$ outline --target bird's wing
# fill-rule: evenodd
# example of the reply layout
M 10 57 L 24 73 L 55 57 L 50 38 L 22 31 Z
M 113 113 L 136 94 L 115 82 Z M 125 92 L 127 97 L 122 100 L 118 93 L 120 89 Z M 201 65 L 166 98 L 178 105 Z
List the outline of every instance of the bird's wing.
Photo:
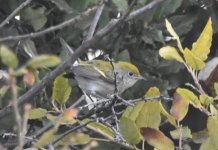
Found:
M 101 79 L 105 81 L 112 82 L 114 81 L 114 79 L 107 76 L 100 70 L 98 70 L 95 66 L 87 65 L 79 65 L 77 66 L 76 66 L 72 68 L 72 72 L 73 72 L 75 76 L 81 77 L 94 80 L 98 80 Z

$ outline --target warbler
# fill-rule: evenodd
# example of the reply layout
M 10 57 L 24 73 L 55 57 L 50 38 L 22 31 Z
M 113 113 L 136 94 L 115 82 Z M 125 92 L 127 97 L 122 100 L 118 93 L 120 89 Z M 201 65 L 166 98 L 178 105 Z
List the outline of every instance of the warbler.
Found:
M 137 67 L 134 65 L 128 62 L 121 61 L 115 62 L 106 61 L 102 60 L 93 60 L 89 61 L 82 61 L 78 64 L 72 67 L 71 70 L 74 75 L 74 77 L 78 82 L 79 87 L 80 87 L 85 94 L 92 97 L 103 98 L 109 98 L 113 95 L 115 94 L 115 89 L 117 89 L 117 93 L 118 95 L 122 94 L 125 90 L 131 87 L 138 81 L 144 79 L 145 81 L 145 78 L 141 76 L 139 71 Z M 88 104 L 89 103 L 94 101 L 96 101 L 91 98 L 92 99 L 86 100 Z

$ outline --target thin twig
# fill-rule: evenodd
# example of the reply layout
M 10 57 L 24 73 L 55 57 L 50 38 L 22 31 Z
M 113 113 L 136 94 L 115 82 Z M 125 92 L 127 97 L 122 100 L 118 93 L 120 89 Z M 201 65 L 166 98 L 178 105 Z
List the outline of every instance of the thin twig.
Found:
M 30 4 L 32 0 L 27 0 L 20 5 L 6 18 L 0 25 L 0 29 L 8 23 L 10 19 L 11 19 L 17 14 L 25 7 L 29 4 Z
M 179 129 L 178 128 L 179 132 L 179 150 L 182 150 L 182 143 L 183 133 L 182 126 L 181 124 L 180 126 L 178 122 Z
M 126 19 L 127 16 L 125 16 L 115 20 L 116 19 L 111 20 L 104 28 L 99 31 L 89 40 L 85 42 L 84 42 L 76 49 L 74 54 L 67 60 L 63 63 L 57 67 L 51 72 L 46 75 L 39 83 L 34 86 L 28 91 L 23 95 L 18 98 L 18 103 L 19 105 L 29 100 L 31 100 L 31 96 L 32 97 L 37 94 L 46 86 L 53 81 L 56 77 L 62 73 L 73 64 L 73 62 L 77 60 L 77 58 L 87 51 L 89 47 L 90 47 L 97 42 L 98 42 L 105 36 L 109 33 L 125 19 Z M 5 107 L 1 110 L 0 111 L 0 119 L 4 117 L 8 114 L 12 112 L 13 109 L 12 108 L 10 104 L 9 106 Z M 148 10 L 151 8 L 150 7 L 146 9 Z M 156 5 L 159 3 L 155 3 Z M 148 4 L 149 6 L 150 4 L 150 3 Z M 154 4 L 153 7 L 155 6 Z
M 201 94 L 207 95 L 205 91 L 203 89 L 200 83 L 199 82 L 198 78 L 195 72 L 195 70 L 190 67 L 186 65 L 186 67 L 188 71 L 191 75 L 193 79 L 196 86 L 197 86 L 198 90 Z
M 73 24 L 74 23 L 69 21 L 71 20 L 68 20 L 56 26 L 53 26 L 41 31 L 33 33 L 21 35 L 15 36 L 11 36 L 0 38 L 0 42 L 13 40 L 16 41 L 14 40 L 19 40 L 29 38 L 35 38 L 43 35 L 54 31 L 60 29 L 61 29 L 66 26 Z M 150 3 L 139 9 L 136 9 L 138 10 L 132 12 L 127 19 L 128 20 L 130 20 L 138 16 L 151 9 L 158 4 L 164 0 L 155 0 Z M 111 22 L 107 25 L 112 25 L 113 23 Z M 79 18 L 76 22 L 80 21 L 80 19 Z M 95 9 L 93 11 L 98 8 L 96 6 Z M 74 18 L 70 19 L 73 20 L 74 20 Z M 64 25 L 64 26 L 61 25 L 65 24 Z
M 19 135 L 12 133 L 4 133 L 0 135 L 4 138 L 7 138 L 10 137 L 8 138 L 13 137 L 17 137 Z M 30 137 L 26 136 L 24 138 L 27 140 L 31 141 L 35 141 L 36 140 Z
M 12 92 L 13 99 L 12 100 L 13 109 L 14 109 L 15 118 L 17 126 L 18 142 L 18 148 L 16 149 L 21 150 L 23 149 L 23 143 L 22 139 L 23 139 L 21 134 L 22 132 L 21 116 L 19 111 L 17 99 L 18 96 L 16 82 L 16 77 L 15 77 L 12 69 L 9 69 L 10 80 L 10 84 Z
M 89 103 L 80 107 L 79 106 L 79 110 L 83 110 L 83 109 L 88 107 L 91 106 L 95 106 L 103 103 L 107 103 L 112 101 L 112 99 L 103 99 L 99 100 L 95 102 Z
M 161 2 L 165 0 L 153 0 L 153 1 L 143 7 L 138 9 L 131 13 L 127 19 L 128 20 L 134 19 L 136 17 L 140 15 L 153 8 L 155 7 L 153 6 L 155 6 Z
M 201 91 L 196 87 L 192 84 L 190 83 L 186 83 L 185 85 L 192 88 L 194 90 L 200 94 L 201 94 Z
M 50 27 L 44 30 L 32 33 L 26 34 L 15 36 L 11 36 L 0 38 L 0 42 L 9 41 L 13 40 L 13 41 L 26 39 L 29 38 L 35 38 L 51 32 L 61 29 L 65 27 L 76 23 L 84 19 L 84 17 L 88 16 L 89 15 L 95 11 L 99 7 L 95 6 L 93 7 L 86 10 L 86 11 L 71 19 L 63 22 L 57 25 L 53 26 Z
M 88 40 L 89 40 L 93 37 L 96 27 L 101 15 L 105 5 L 104 3 L 101 5 L 100 6 L 97 10 L 93 20 L 90 27 L 89 31 L 85 40 L 85 41 Z

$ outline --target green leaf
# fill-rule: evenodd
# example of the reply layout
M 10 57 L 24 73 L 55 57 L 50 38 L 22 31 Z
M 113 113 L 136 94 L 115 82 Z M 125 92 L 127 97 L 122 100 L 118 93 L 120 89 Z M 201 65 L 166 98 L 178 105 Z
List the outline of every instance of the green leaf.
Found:
M 58 142 L 54 145 L 55 147 L 60 146 L 76 145 L 83 145 L 88 143 L 89 141 L 90 143 L 90 136 L 88 134 L 80 133 L 74 133 L 74 132 L 70 134 L 65 137 Z
M 193 69 L 198 70 L 199 70 L 205 67 L 205 63 L 199 58 L 192 53 L 192 51 L 191 51 L 187 48 L 185 48 L 184 53 L 184 55 L 187 65 L 191 66 Z
M 179 62 L 184 63 L 184 61 L 177 51 L 176 48 L 169 46 L 164 46 L 166 47 L 162 47 L 159 51 L 159 55 L 165 59 L 168 60 L 177 60 Z
M 181 95 L 182 98 L 187 101 L 195 107 L 197 108 L 201 108 L 202 107 L 200 102 L 197 96 L 191 91 L 187 89 L 181 88 L 179 88 L 175 91 L 180 95 Z
M 217 115 L 218 113 L 218 111 L 216 107 L 212 104 L 209 105 L 209 106 L 211 114 L 213 114 Z
M 212 142 L 210 138 L 209 138 L 203 143 L 202 143 L 199 150 L 217 150 L 217 149 Z
M 86 126 L 89 128 L 105 136 L 110 139 L 113 139 L 115 136 L 115 134 L 113 130 L 101 123 L 93 122 L 94 123 L 90 123 Z M 85 123 L 87 120 L 84 120 Z
M 208 117 L 207 125 L 209 138 L 210 138 L 212 145 L 214 145 L 215 149 L 218 149 L 218 141 L 217 143 L 218 135 L 218 127 L 217 129 L 218 125 L 218 117 L 216 116 L 212 117 Z
M 55 101 L 60 104 L 65 104 L 67 101 L 71 93 L 72 88 L 71 87 L 67 78 L 66 78 L 61 75 L 57 77 L 54 82 L 53 91 L 52 96 Z
M 161 19 L 167 16 L 173 16 L 175 15 L 171 15 L 169 14 L 173 14 L 181 5 L 183 1 L 184 0 L 164 0 L 161 4 L 156 6 L 154 9 L 156 9 L 155 12 L 155 18 L 153 19 L 158 20 L 163 20 Z M 183 25 L 185 23 L 184 21 Z
M 160 96 L 160 92 L 158 88 L 156 87 L 150 87 L 149 89 L 144 96 L 146 98 L 156 97 Z
M 141 128 L 142 127 L 149 127 L 153 128 L 158 129 L 161 121 L 161 110 L 159 101 L 152 100 L 150 101 L 145 102 L 143 101 L 139 102 L 133 107 L 132 112 L 126 116 L 136 122 L 137 127 Z M 144 96 L 145 98 L 149 98 L 153 97 L 160 96 L 160 92 L 158 88 L 156 87 L 151 87 L 146 93 Z
M 52 121 L 56 120 L 56 125 L 72 125 L 78 122 L 77 121 L 75 118 L 75 116 L 76 118 L 79 112 L 79 110 L 75 108 L 69 108 L 71 109 L 67 109 L 60 118 L 51 114 L 48 114 L 46 115 L 47 119 L 51 120 Z M 58 120 L 55 119 L 59 118 L 58 119 Z
M 60 9 L 62 11 L 64 11 L 68 13 L 73 13 L 73 10 L 65 0 L 51 0 L 51 2 L 55 4 L 59 10 Z
M 138 4 L 142 5 L 146 5 L 144 4 L 148 1 L 146 0 L 139 0 L 138 3 Z
M 192 134 L 192 140 L 193 142 L 198 144 L 201 143 L 205 142 L 208 138 L 208 133 L 207 129 L 206 129 L 193 133 Z
M 173 142 L 167 137 L 159 130 L 150 128 L 141 128 L 140 131 L 142 135 L 143 136 L 145 141 L 147 141 L 147 143 L 153 146 L 159 150 L 174 150 L 175 148 Z
M 130 62 L 131 58 L 130 60 L 130 55 L 128 51 L 129 50 L 123 50 L 123 51 L 119 53 L 118 58 L 119 61 L 125 61 Z
M 32 25 L 35 31 L 39 30 L 46 24 L 47 20 L 47 18 L 44 13 L 45 13 L 46 8 L 43 6 L 44 7 L 31 8 L 33 7 L 28 7 L 24 10 L 21 13 L 21 15 L 22 19 L 26 20 L 30 25 Z
M 146 102 L 142 101 L 137 103 L 136 104 L 133 108 L 131 112 L 131 114 L 130 112 L 128 116 L 125 116 L 133 121 L 137 121 L 136 120 L 141 112 L 145 104 L 145 103 Z
M 202 104 L 207 106 L 212 103 L 213 103 L 213 98 L 207 95 L 200 95 L 199 99 Z
M 139 114 L 141 110 L 145 103 L 144 101 L 141 101 L 137 103 L 136 104 L 134 107 L 130 106 L 128 106 L 122 116 L 123 117 L 125 117 L 131 119 L 133 121 L 135 121 Z
M 212 33 L 213 35 L 212 26 L 212 22 L 210 17 L 205 27 L 197 41 L 192 45 L 192 53 L 201 60 L 204 61 L 206 60 L 210 51 L 210 49 L 212 42 Z
M 173 28 L 170 22 L 166 19 L 165 21 L 166 23 L 166 27 L 168 31 L 171 35 L 172 36 L 177 40 L 177 45 L 180 51 L 183 53 L 183 50 L 179 36 L 177 34 Z
M 32 58 L 32 60 L 31 58 L 27 64 L 27 66 L 34 69 L 48 67 L 53 67 L 59 64 L 60 62 L 60 61 L 59 57 L 58 57 L 54 55 L 40 55 L 35 57 Z
M 128 6 L 128 4 L 126 0 L 112 0 L 115 6 L 117 7 L 118 11 L 123 12 L 125 12 L 127 10 Z
M 46 116 L 47 112 L 47 110 L 42 108 L 36 108 L 31 110 L 30 109 L 28 119 L 39 119 L 45 116 Z
M 56 133 L 57 130 L 54 126 L 53 128 L 44 133 L 35 144 L 34 147 L 41 148 L 45 147 L 47 145 L 52 141 L 58 137 L 58 135 Z
M 168 113 L 161 103 L 162 102 L 158 102 L 160 103 L 161 114 L 166 117 L 169 123 L 175 127 L 177 127 L 177 125 L 176 121 L 174 117 Z
M 119 125 L 120 126 L 120 130 L 125 140 L 130 144 L 138 144 L 141 140 L 141 136 L 139 130 L 136 125 L 135 122 L 130 119 L 125 117 L 121 117 Z
M 137 118 L 135 122 L 136 122 L 137 127 L 141 128 L 142 127 L 148 127 L 156 129 L 158 129 L 161 121 L 161 110 L 160 106 L 159 101 L 148 101 L 144 103 L 144 105 L 140 111 Z
M 218 83 L 216 81 L 214 84 L 214 88 L 216 96 L 218 96 Z
M 179 128 L 175 130 L 171 131 L 170 132 L 171 137 L 174 139 L 180 139 L 181 135 L 182 137 L 182 139 L 192 138 L 191 131 L 188 127 L 189 126 L 184 126 L 186 127 Z
M 2 63 L 9 67 L 13 68 L 14 70 L 18 65 L 18 60 L 16 56 L 11 49 L 4 45 L 0 45 L 0 56 Z

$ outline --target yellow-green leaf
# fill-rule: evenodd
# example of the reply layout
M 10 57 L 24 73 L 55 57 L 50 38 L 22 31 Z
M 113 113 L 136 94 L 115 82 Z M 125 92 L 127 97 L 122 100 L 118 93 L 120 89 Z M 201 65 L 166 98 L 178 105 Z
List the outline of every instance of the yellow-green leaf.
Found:
M 47 110 L 42 108 L 36 108 L 29 111 L 28 119 L 39 119 L 45 116 L 46 116 L 47 112 Z
M 208 105 L 212 103 L 213 103 L 213 98 L 207 95 L 200 95 L 199 99 L 202 104 L 204 105 Z
M 205 63 L 199 58 L 192 53 L 192 51 L 191 51 L 187 48 L 185 48 L 184 53 L 184 57 L 186 61 L 187 65 L 191 66 L 193 69 L 198 70 L 199 70 L 205 67 Z
M 35 31 L 39 30 L 46 24 L 47 20 L 47 18 L 45 14 L 46 8 L 44 6 L 38 7 L 28 7 L 21 12 L 21 14 L 22 20 L 26 20 L 28 23 L 28 24 L 32 25 Z
M 170 134 L 173 139 L 180 139 L 181 135 L 182 137 L 182 139 L 192 138 L 191 131 L 186 125 L 185 127 L 179 128 L 175 129 L 177 130 L 170 131 Z
M 72 125 L 76 123 L 77 121 L 77 120 L 73 118 L 69 119 L 67 116 L 67 118 L 65 117 L 61 117 L 60 119 L 56 121 L 56 125 Z M 51 114 L 48 114 L 46 115 L 47 119 L 48 119 L 52 121 L 55 121 L 58 117 Z
M 76 123 L 78 121 L 74 118 L 78 115 L 79 112 L 78 109 L 74 108 L 69 108 L 71 109 L 67 109 L 61 117 L 56 121 L 57 123 L 57 125 L 72 125 Z M 52 114 L 47 114 L 46 116 L 49 120 L 53 121 L 57 119 L 57 116 L 51 115 Z
M 74 132 L 70 134 L 65 137 L 58 142 L 54 145 L 55 147 L 57 146 L 61 146 L 76 145 L 82 145 L 87 144 L 90 140 L 90 136 L 88 134 L 80 133 L 74 133 Z
M 205 27 L 197 41 L 193 44 L 192 49 L 192 53 L 201 60 L 203 61 L 207 59 L 208 55 L 209 54 L 212 41 L 212 31 L 213 33 L 212 28 L 212 22 L 210 17 Z
M 60 104 L 65 104 L 67 101 L 71 93 L 72 88 L 71 87 L 69 83 L 67 78 L 66 78 L 61 75 L 57 77 L 54 82 L 53 91 L 52 96 L 55 101 Z
M 212 144 L 213 144 L 216 149 L 218 149 L 218 141 L 217 143 L 218 135 L 218 127 L 217 129 L 218 125 L 218 117 L 216 116 L 212 117 L 208 117 L 207 126 L 208 130 L 208 134 Z
M 41 55 L 34 57 L 31 59 L 30 60 L 27 64 L 27 66 L 34 69 L 48 67 L 53 67 L 59 64 L 60 62 L 60 58 L 56 56 L 52 55 Z
M 125 110 L 123 114 L 121 115 L 124 117 L 128 118 L 131 113 L 133 109 L 133 106 L 128 106 Z M 134 120 L 133 119 L 133 121 L 134 121 Z
M 172 36 L 177 40 L 177 45 L 180 51 L 183 53 L 183 50 L 179 36 L 177 34 L 168 20 L 166 18 L 165 23 L 166 21 L 166 27 L 168 31 L 171 35 Z
M 148 127 L 158 129 L 161 121 L 161 110 L 160 106 L 159 101 L 148 101 L 144 103 L 144 105 L 139 113 L 137 118 L 135 122 L 136 122 L 137 127 L 141 128 L 142 127 Z
M 163 47 L 159 50 L 159 55 L 165 59 L 168 60 L 177 60 L 179 62 L 183 63 L 184 61 L 177 51 L 175 47 L 167 46 Z
M 120 129 L 121 132 L 125 140 L 130 144 L 138 144 L 141 140 L 141 136 L 139 130 L 136 125 L 135 122 L 130 119 L 125 117 L 121 117 L 119 125 Z
M 175 127 L 177 127 L 177 125 L 176 121 L 174 117 L 168 113 L 161 103 L 160 101 L 159 104 L 160 102 L 161 114 L 167 118 L 168 122 L 174 126 Z
M 131 119 L 133 121 L 135 121 L 139 114 L 141 110 L 145 103 L 144 101 L 141 101 L 137 103 L 134 107 L 132 106 L 128 106 L 122 116 L 123 117 L 125 117 Z
M 112 0 L 112 1 L 117 8 L 119 12 L 125 12 L 127 10 L 128 6 L 128 4 L 126 0 Z
M 153 146 L 159 150 L 174 150 L 175 148 L 173 142 L 159 130 L 150 128 L 141 128 L 140 131 L 142 135 L 143 136 L 145 141 L 147 141 L 147 143 Z
M 218 111 L 216 107 L 212 104 L 209 105 L 210 111 L 211 113 L 217 115 L 218 113 Z
M 214 88 L 216 95 L 217 97 L 218 95 L 218 83 L 216 81 L 214 84 Z
M 208 136 L 208 132 L 207 129 L 202 130 L 197 132 L 192 133 L 192 140 L 193 142 L 198 144 L 201 143 L 202 143 L 207 140 Z
M 203 143 L 202 143 L 199 150 L 217 150 L 217 149 L 211 141 L 211 139 L 209 138 Z
M 149 89 L 144 96 L 145 97 L 147 98 L 152 97 L 160 96 L 160 92 L 158 88 L 156 87 L 153 87 L 149 88 Z
M 191 91 L 187 89 L 182 88 L 178 88 L 176 91 L 180 96 L 181 94 L 181 97 L 185 100 L 186 100 L 195 107 L 197 108 L 201 108 L 202 106 L 197 96 Z
M 47 145 L 52 141 L 58 137 L 58 135 L 56 133 L 57 130 L 54 126 L 53 128 L 44 133 L 35 144 L 34 147 L 41 148 L 45 147 Z
M 2 63 L 9 67 L 13 68 L 15 69 L 18 65 L 18 60 L 16 56 L 11 49 L 4 45 L 0 45 L 0 56 Z
M 106 136 L 107 138 L 112 139 L 115 137 L 115 134 L 113 130 L 101 123 L 93 122 L 94 123 L 90 123 L 86 126 L 89 128 L 101 134 L 102 135 Z M 85 124 L 88 120 L 86 119 L 82 121 L 84 122 Z

